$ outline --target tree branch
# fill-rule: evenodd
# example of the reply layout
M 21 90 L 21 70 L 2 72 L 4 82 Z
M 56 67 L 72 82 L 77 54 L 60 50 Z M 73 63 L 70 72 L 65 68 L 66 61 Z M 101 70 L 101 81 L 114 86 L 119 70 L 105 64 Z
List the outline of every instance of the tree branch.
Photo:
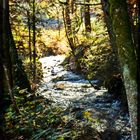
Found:
M 97 4 L 91 3 L 86 3 L 76 2 L 74 4 L 78 5 L 82 5 L 93 6 L 97 6 L 102 4 L 100 3 L 95 3 Z M 58 0 L 60 4 L 67 5 L 68 3 L 67 2 L 63 2 L 59 0 Z
M 60 4 L 67 5 L 68 3 L 67 2 L 63 2 L 59 0 L 58 0 Z
M 101 3 L 95 3 L 97 4 L 91 3 L 87 3 L 75 2 L 76 5 L 83 5 L 92 6 L 93 5 L 94 6 L 101 5 Z

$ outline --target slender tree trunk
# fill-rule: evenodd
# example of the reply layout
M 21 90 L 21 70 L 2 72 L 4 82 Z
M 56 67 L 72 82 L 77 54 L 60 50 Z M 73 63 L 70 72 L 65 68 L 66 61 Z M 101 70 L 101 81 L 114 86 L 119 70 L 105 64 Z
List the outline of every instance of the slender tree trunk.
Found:
M 27 11 L 28 25 L 28 40 L 29 38 L 28 42 L 29 54 L 30 64 L 32 61 L 32 56 L 31 43 L 31 24 L 30 17 L 30 13 L 31 12 Z
M 6 107 L 4 105 L 4 78 L 3 75 L 4 77 L 3 67 L 2 56 L 3 58 L 2 53 L 2 49 L 3 51 L 2 46 L 3 46 L 2 43 L 2 39 L 3 41 L 2 36 L 2 14 L 0 14 L 0 108 L 1 106 L 0 113 L 0 126 L 3 126 L 4 116 L 3 118 L 4 109 L 2 108 Z M 2 13 L 2 1 L 0 1 L 0 13 Z M 1 128 L 0 127 L 0 131 L 3 133 Z
M 140 1 L 138 0 L 137 1 L 137 29 L 136 33 L 137 31 L 136 37 L 137 35 L 137 56 L 138 70 L 138 79 L 137 79 L 139 87 L 138 85 L 138 89 L 139 92 L 138 97 L 138 118 L 140 118 Z M 138 136 L 138 140 L 140 139 L 140 119 L 138 119 L 138 132 L 137 130 Z
M 74 42 L 73 34 L 72 33 L 71 20 L 70 16 L 71 10 L 70 11 L 71 1 L 69 0 L 67 0 L 67 4 L 66 4 L 64 12 L 63 10 L 64 13 L 63 14 L 64 18 L 65 28 L 68 41 L 73 54 L 74 54 L 75 47 Z
M 137 57 L 139 65 L 138 70 L 140 71 L 140 1 L 137 1 L 137 8 L 138 6 L 137 11 L 137 23 L 136 27 L 137 25 L 136 30 L 137 42 L 136 46 L 137 45 L 136 49 L 137 48 L 136 52 L 137 50 Z M 139 79 L 140 77 L 140 72 L 139 73 Z
M 9 80 L 9 84 L 11 88 L 11 91 L 13 87 L 13 83 L 12 68 L 12 63 L 10 58 L 9 45 L 8 29 L 7 26 L 7 17 L 9 16 L 8 13 L 9 15 L 8 10 L 8 0 L 3 0 L 3 7 L 2 16 L 3 14 L 2 23 L 2 37 L 3 53 L 3 57 L 4 57 L 3 59 L 5 67 L 5 68 L 7 72 L 6 71 Z
M 33 80 L 35 83 L 36 77 L 36 28 L 35 21 L 36 23 L 35 19 L 36 21 L 35 16 L 35 0 L 33 0 L 33 20 L 32 18 L 33 26 L 33 67 L 34 65 L 33 70 Z
M 2 34 L 3 30 L 2 24 L 3 26 L 3 20 L 2 22 L 3 16 L 2 18 L 3 14 L 2 15 L 3 11 L 3 8 L 2 1 L 0 1 L 0 14 L 1 12 L 0 17 L 0 127 L 1 125 L 0 130 L 0 135 L 1 139 L 4 139 L 4 132 L 3 127 L 2 127 L 5 121 L 4 116 L 4 115 L 6 108 L 7 105 L 3 102 L 5 102 L 4 93 L 5 95 L 4 88 L 5 88 L 4 83 L 4 78 L 3 63 L 2 59 L 3 57 L 3 52 L 2 54 L 3 50 L 3 38 Z
M 138 38 L 139 36 L 138 40 L 139 50 L 140 53 L 140 1 L 137 1 L 137 6 L 138 8 L 137 9 L 138 13 L 137 14 L 138 20 L 137 25 L 138 23 L 138 28 L 137 33 L 138 31 Z
M 0 56 L 0 72 L 1 74 L 0 74 L 0 107 L 3 103 L 2 102 L 3 102 L 3 97 L 4 95 L 3 94 L 4 94 L 4 81 L 3 81 L 4 78 L 3 78 L 4 73 L 3 73 L 3 64 L 2 64 L 2 59 L 1 59 L 2 57 Z M 0 47 L 1 47 L 1 44 L 0 44 Z M 1 52 L 1 49 L 0 49 L 0 52 Z M 1 41 L 1 39 L 0 40 Z M 1 55 L 1 54 L 0 55 Z
M 2 97 L 4 92 L 3 87 L 3 74 L 4 76 L 3 71 L 3 67 L 2 56 L 3 58 L 2 53 L 3 49 L 2 48 L 3 44 L 2 46 L 2 39 L 3 41 L 2 36 L 2 23 L 3 25 L 2 20 L 2 14 L 0 14 L 0 74 L 1 72 L 0 77 L 0 101 L 2 101 Z M 2 1 L 0 1 L 0 13 L 4 12 L 2 10 Z
M 84 14 L 85 20 L 85 29 L 87 33 L 90 33 L 91 31 L 91 27 L 90 14 L 90 6 L 89 5 L 85 5 L 85 16 Z M 90 3 L 90 0 L 85 0 L 86 3 Z
M 117 45 L 116 42 L 116 38 L 115 34 L 113 30 L 111 18 L 109 11 L 109 6 L 110 8 L 109 3 L 109 2 L 105 0 L 101 0 L 103 12 L 104 12 L 104 18 L 106 25 L 110 40 L 111 46 L 112 46 L 112 50 L 115 55 L 118 55 Z
M 4 92 L 5 94 L 4 89 L 5 85 L 4 84 L 4 76 L 3 65 L 2 61 L 1 57 L 2 59 L 1 54 L 1 48 L 0 51 L 0 138 L 3 140 L 7 139 L 5 137 L 5 131 L 3 129 L 4 123 L 5 125 L 5 120 L 4 116 L 6 109 L 9 105 L 11 103 L 10 100 L 6 100 L 8 101 L 8 105 L 7 102 L 5 100 Z M 0 49 L 1 47 L 1 43 L 0 44 Z M 0 32 L 1 34 L 1 30 Z M 0 41 L 1 42 L 1 38 Z
M 104 14 L 104 19 L 107 29 L 110 41 L 111 46 L 112 48 L 112 52 L 113 60 L 110 61 L 114 61 L 113 63 L 117 64 L 112 66 L 115 66 L 116 72 L 121 73 L 121 70 L 119 69 L 120 65 L 120 63 L 118 59 L 118 53 L 116 41 L 116 37 L 114 32 L 113 30 L 111 18 L 109 11 L 109 6 L 110 8 L 109 2 L 105 0 L 101 0 L 103 12 Z
M 112 20 L 113 29 L 116 35 L 116 39 L 118 50 L 119 57 L 121 64 L 123 75 L 126 92 L 128 101 L 129 113 L 130 115 L 132 140 L 137 140 L 137 125 L 138 127 L 137 120 L 137 97 L 138 93 L 137 76 L 137 65 L 134 47 L 131 34 L 132 35 L 128 12 L 127 5 L 125 0 L 117 1 L 119 0 L 110 0 L 110 13 Z

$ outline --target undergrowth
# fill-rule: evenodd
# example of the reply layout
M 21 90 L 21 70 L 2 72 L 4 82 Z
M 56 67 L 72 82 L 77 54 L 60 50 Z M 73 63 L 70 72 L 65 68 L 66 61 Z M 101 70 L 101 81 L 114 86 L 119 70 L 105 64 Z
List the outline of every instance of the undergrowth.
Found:
M 95 126 L 100 124 L 100 120 L 93 119 L 91 113 L 88 111 L 84 111 L 76 113 L 77 112 L 72 112 L 70 113 L 67 109 L 65 110 L 54 105 L 52 105 L 52 101 L 45 99 L 41 96 L 37 96 L 34 94 L 28 93 L 25 88 L 25 90 L 20 90 L 18 95 L 16 95 L 16 99 L 20 114 L 16 114 L 16 113 L 13 108 L 12 105 L 7 109 L 5 114 L 4 116 L 5 122 L 5 126 L 3 126 L 3 130 L 5 133 L 6 138 L 9 140 L 61 140 L 69 139 L 70 140 L 75 139 L 80 140 L 80 136 L 85 134 L 87 128 L 89 128 L 98 134 L 94 129 Z

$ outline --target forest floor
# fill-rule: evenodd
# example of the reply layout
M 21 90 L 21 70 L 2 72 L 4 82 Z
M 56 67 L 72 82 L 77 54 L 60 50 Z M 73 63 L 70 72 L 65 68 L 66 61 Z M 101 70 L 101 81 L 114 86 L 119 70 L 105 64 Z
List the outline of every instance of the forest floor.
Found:
M 73 125 L 71 120 L 77 119 L 79 122 L 86 121 L 92 125 L 97 131 L 102 133 L 103 139 L 110 140 L 123 140 L 130 139 L 130 127 L 128 114 L 126 113 L 122 110 L 120 101 L 113 99 L 112 95 L 108 94 L 106 89 L 102 87 L 99 91 L 95 89 L 89 84 L 88 80 L 85 80 L 81 75 L 65 69 L 63 65 L 61 65 L 65 58 L 65 56 L 64 55 L 60 55 L 56 56 L 52 56 L 41 58 L 40 61 L 42 63 L 43 75 L 43 80 L 40 85 L 36 93 L 48 99 L 49 102 L 51 102 L 51 106 L 56 106 L 61 108 L 66 111 L 67 118 L 71 118 L 69 122 L 69 125 L 75 126 Z M 92 81 L 92 83 L 94 83 L 98 82 L 98 78 L 97 80 Z

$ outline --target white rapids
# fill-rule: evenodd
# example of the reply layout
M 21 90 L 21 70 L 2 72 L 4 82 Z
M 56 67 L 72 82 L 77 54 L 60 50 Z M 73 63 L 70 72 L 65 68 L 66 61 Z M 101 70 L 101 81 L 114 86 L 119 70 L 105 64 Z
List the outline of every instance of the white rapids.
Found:
M 128 134 L 125 134 L 125 136 L 122 136 L 121 140 L 125 140 L 126 138 L 130 139 L 130 132 L 129 117 L 123 113 L 120 107 L 120 102 L 116 100 L 111 100 L 111 95 L 107 94 L 107 92 L 105 89 L 97 90 L 92 87 L 89 83 L 87 79 L 86 81 L 82 76 L 71 71 L 68 71 L 60 64 L 64 61 L 65 57 L 64 55 L 60 55 L 56 56 L 51 56 L 39 59 L 42 64 L 43 76 L 43 80 L 38 90 L 38 94 L 39 94 L 48 99 L 52 101 L 56 105 L 61 107 L 65 109 L 69 108 L 70 111 L 74 108 L 79 108 L 83 110 L 88 110 L 92 112 L 93 112 L 93 117 L 96 118 L 100 117 L 100 119 L 104 120 L 102 121 L 109 124 L 107 125 L 111 125 L 113 124 L 116 128 L 117 130 L 122 129 L 123 132 Z M 120 128 L 124 126 L 126 127 L 122 128 Z M 96 82 L 98 81 L 94 81 L 92 82 Z

